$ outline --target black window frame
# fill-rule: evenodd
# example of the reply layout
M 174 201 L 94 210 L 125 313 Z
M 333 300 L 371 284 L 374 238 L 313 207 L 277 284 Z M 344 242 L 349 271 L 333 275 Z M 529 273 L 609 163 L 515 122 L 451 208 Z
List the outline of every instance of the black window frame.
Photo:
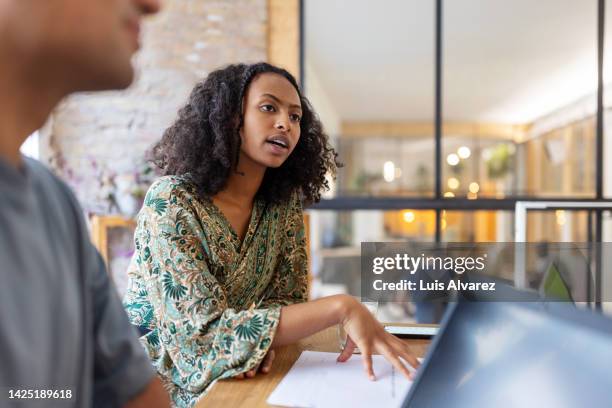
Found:
M 441 215 L 443 210 L 478 211 L 486 210 L 491 211 L 501 210 L 515 212 L 516 201 L 603 202 L 612 203 L 612 199 L 606 199 L 603 195 L 603 93 L 604 89 L 603 78 L 605 14 L 605 0 L 597 0 L 597 99 L 596 122 L 596 187 L 595 196 L 591 198 L 577 197 L 552 197 L 515 196 L 504 198 L 480 198 L 472 199 L 444 197 L 442 190 L 442 135 L 443 113 L 442 109 L 443 97 L 443 14 L 444 0 L 435 0 L 435 85 L 434 133 L 435 153 L 435 191 L 433 197 L 414 198 L 392 197 L 362 197 L 342 196 L 323 200 L 307 208 L 311 210 L 330 210 L 339 211 L 362 210 L 396 210 L 409 208 L 419 210 L 436 210 L 435 242 L 442 242 Z M 299 53 L 300 83 L 303 90 L 306 79 L 304 70 L 305 38 L 304 4 L 306 0 L 299 0 L 300 19 L 299 17 L 300 48 Z M 594 232 L 594 242 L 602 242 L 603 212 L 608 210 L 598 208 L 580 208 L 589 211 L 589 219 L 595 215 L 594 231 L 589 231 L 589 238 Z M 597 259 L 595 277 L 596 282 L 595 305 L 596 309 L 601 310 L 601 260 Z

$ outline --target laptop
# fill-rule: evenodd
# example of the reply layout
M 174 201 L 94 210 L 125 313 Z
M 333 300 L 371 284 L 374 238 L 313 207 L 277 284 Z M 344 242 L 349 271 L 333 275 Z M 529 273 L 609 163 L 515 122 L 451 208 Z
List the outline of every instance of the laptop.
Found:
M 434 339 L 402 407 L 435 408 L 441 407 L 498 408 L 514 407 L 529 408 L 599 407 L 612 406 L 612 320 L 590 311 L 578 309 L 564 302 L 476 302 L 462 299 L 449 305 L 438 334 Z

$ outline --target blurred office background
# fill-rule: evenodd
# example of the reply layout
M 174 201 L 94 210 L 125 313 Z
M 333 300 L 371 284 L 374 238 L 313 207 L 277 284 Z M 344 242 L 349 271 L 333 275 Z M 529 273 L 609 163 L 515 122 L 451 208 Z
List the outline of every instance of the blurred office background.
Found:
M 304 87 L 324 122 L 345 165 L 326 201 L 311 213 L 311 238 L 315 296 L 339 292 L 359 294 L 360 242 L 365 241 L 514 242 L 516 201 L 562 201 L 571 208 L 572 203 L 603 205 L 612 193 L 612 177 L 606 165 L 611 159 L 608 140 L 612 134 L 605 125 L 611 114 L 612 68 L 609 51 L 604 53 L 603 158 L 598 169 L 597 119 L 598 63 L 598 0 L 568 0 L 518 1 L 464 0 L 442 1 L 441 23 L 436 24 L 436 1 L 403 0 L 304 1 Z M 528 211 L 525 228 L 527 242 L 589 242 L 597 239 L 599 223 L 601 239 L 608 241 L 612 229 L 606 227 L 610 214 L 587 209 L 551 208 L 544 211 Z M 387 320 L 409 319 L 413 309 L 390 305 Z M 435 140 L 436 90 L 440 90 L 441 139 Z M 543 275 L 545 266 L 534 257 L 528 267 Z M 612 290 L 612 276 L 602 276 L 602 289 Z M 605 30 L 606 50 L 611 49 L 612 29 Z M 440 59 L 436 60 L 436 33 L 441 35 Z M 441 68 L 441 81 L 436 88 L 436 62 Z M 436 144 L 441 149 L 440 162 L 436 162 Z M 598 192 L 598 171 L 602 175 Z
M 48 124 L 29 140 L 23 149 L 50 165 L 73 187 L 89 215 L 133 217 L 154 174 L 144 159 L 146 150 L 162 135 L 195 83 L 215 68 L 233 62 L 267 60 L 285 67 L 301 78 L 306 96 L 313 102 L 344 165 L 323 202 L 308 210 L 313 298 L 338 292 L 359 295 L 361 241 L 442 242 L 514 242 L 516 201 L 548 201 L 606 205 L 612 194 L 612 59 L 612 10 L 604 12 L 603 87 L 598 88 L 598 0 L 454 0 L 450 1 L 420 0 L 165 0 L 163 11 L 144 27 L 143 49 L 137 57 L 138 79 L 127 91 L 70 96 L 53 114 Z M 568 207 L 528 212 L 524 235 L 527 242 L 575 242 L 610 241 L 612 226 L 610 212 Z M 413 305 L 381 307 L 384 320 L 409 321 L 416 319 Z M 114 250 L 115 273 L 121 274 L 130 252 L 130 239 L 122 239 Z M 603 298 L 612 296 L 612 276 L 603 276 L 600 283 Z M 598 90 L 603 92 L 601 132 L 597 131 Z M 436 122 L 441 129 L 436 139 Z

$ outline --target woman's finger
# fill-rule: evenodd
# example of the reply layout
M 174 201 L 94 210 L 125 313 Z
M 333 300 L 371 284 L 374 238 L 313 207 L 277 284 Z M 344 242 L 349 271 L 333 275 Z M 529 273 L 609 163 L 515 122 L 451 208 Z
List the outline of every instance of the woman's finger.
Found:
M 398 350 L 398 354 L 408 363 L 416 370 L 420 367 L 420 363 L 416 357 L 412 352 L 408 345 L 404 344 L 403 343 L 403 347 L 402 347 Z
M 248 378 L 254 378 L 259 368 L 259 365 L 256 366 L 256 367 L 250 370 L 246 373 L 246 377 Z
M 365 370 L 367 375 L 370 380 L 375 381 L 376 379 L 373 369 L 372 360 L 371 350 L 367 347 L 362 347 L 360 349 L 362 353 L 362 359 L 364 367 Z
M 268 373 L 270 370 L 275 357 L 275 351 L 273 350 L 269 350 L 267 354 L 262 363 L 261 371 L 264 373 Z
M 399 356 L 414 368 L 415 370 L 419 368 L 420 363 L 408 345 L 404 342 L 394 337 L 394 344 L 391 344 L 393 348 Z
M 400 359 L 390 347 L 385 345 L 381 350 L 383 355 L 388 361 L 392 363 L 395 368 L 403 374 L 406 378 L 410 380 L 411 376 L 410 372 Z
M 234 379 L 238 379 L 239 380 L 244 379 L 244 374 L 242 373 L 240 374 L 239 374 L 235 376 L 234 375 Z
M 355 344 L 351 338 L 347 336 L 347 340 L 343 349 L 337 359 L 337 362 L 344 362 L 348 360 L 353 354 L 355 348 Z

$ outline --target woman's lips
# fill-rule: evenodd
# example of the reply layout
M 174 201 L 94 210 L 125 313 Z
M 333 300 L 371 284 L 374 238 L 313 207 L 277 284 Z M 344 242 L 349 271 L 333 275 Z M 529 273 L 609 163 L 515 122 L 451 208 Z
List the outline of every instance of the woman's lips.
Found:
M 271 152 L 276 155 L 283 155 L 287 153 L 288 152 L 288 148 L 272 142 L 268 141 L 267 140 L 266 144 Z

